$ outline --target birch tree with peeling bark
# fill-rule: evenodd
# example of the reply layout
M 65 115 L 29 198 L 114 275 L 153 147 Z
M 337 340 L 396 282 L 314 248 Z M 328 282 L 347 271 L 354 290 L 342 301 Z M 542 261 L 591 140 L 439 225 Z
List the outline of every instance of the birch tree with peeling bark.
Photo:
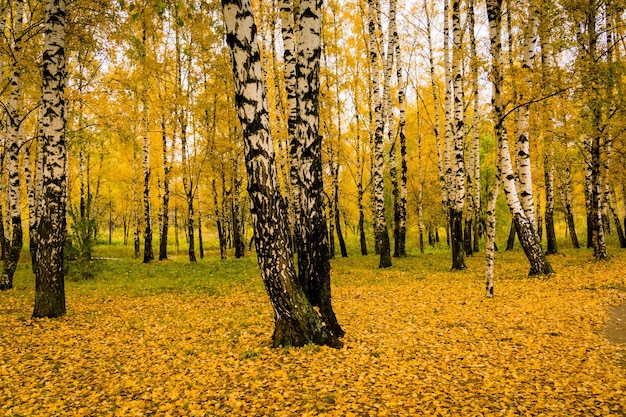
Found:
M 383 112 L 380 91 L 379 56 L 376 44 L 377 30 L 378 26 L 376 4 L 374 0 L 368 0 L 368 38 L 371 69 L 370 90 L 372 97 L 375 119 L 373 162 L 373 191 L 375 210 L 375 222 L 376 238 L 380 246 L 380 255 L 379 268 L 386 268 L 392 265 L 391 260 L 390 243 L 385 216 L 384 193 L 384 180 L 383 176 L 384 164 L 384 148 L 383 133 L 384 127 Z
M 502 173 L 502 185 L 521 245 L 530 264 L 529 275 L 543 275 L 552 273 L 553 271 L 540 245 L 532 223 L 527 218 L 520 202 L 512 164 L 506 129 L 504 122 L 505 114 L 503 105 L 497 105 L 494 101 L 494 128 L 498 127 L 497 132 L 501 132 L 500 136 L 496 138 L 498 142 L 499 155 Z M 497 65 L 494 69 L 492 64 L 492 81 L 494 89 L 503 87 L 503 78 L 500 66 L 502 62 L 500 58 L 502 49 L 499 36 L 490 35 L 490 43 L 493 63 Z M 489 23 L 497 28 L 501 27 L 502 9 L 502 0 L 487 0 L 487 11 Z
M 450 181 L 451 187 L 449 211 L 450 225 L 450 237 L 452 252 L 452 270 L 461 270 L 465 268 L 463 241 L 463 214 L 465 199 L 465 175 L 464 152 L 464 107 L 461 53 L 462 48 L 460 14 L 460 0 L 452 0 L 453 51 L 452 71 L 453 75 L 453 99 L 454 121 L 452 132 L 453 136 L 453 154 L 454 162 L 451 166 L 451 176 Z
M 518 99 L 522 104 L 516 111 L 516 138 L 515 149 L 516 171 L 519 187 L 519 198 L 525 214 L 537 234 L 538 230 L 534 225 L 536 224 L 533 194 L 532 169 L 530 150 L 530 105 L 526 103 L 527 97 L 526 93 L 530 93 L 533 85 L 532 76 L 539 38 L 538 36 L 539 18 L 535 1 L 530 1 L 528 23 L 526 27 L 524 49 L 522 61 L 522 74 L 524 86 L 516 90 Z
M 6 190 L 7 200 L 7 210 L 10 223 L 10 242 L 5 260 L 2 274 L 0 278 L 0 290 L 13 289 L 13 279 L 23 244 L 22 220 L 20 203 L 21 199 L 20 156 L 23 143 L 23 134 L 22 123 L 24 115 L 23 110 L 22 89 L 23 85 L 22 76 L 23 66 L 22 48 L 25 5 L 25 0 L 16 0 L 14 14 L 11 19 L 12 27 L 10 32 L 11 36 L 8 75 L 8 97 L 5 107 L 7 117 L 6 130 L 6 164 L 7 186 Z
M 243 135 L 249 197 L 251 201 L 251 214 L 261 274 L 274 311 L 275 327 L 272 346 L 301 346 L 308 343 L 323 344 L 339 348 L 341 343 L 319 314 L 313 308 L 297 281 L 288 231 L 285 202 L 280 194 L 275 157 L 270 129 L 266 88 L 261 67 L 259 46 L 256 37 L 256 26 L 249 0 L 222 0 L 223 11 L 228 45 L 231 51 L 232 68 L 235 81 L 235 99 Z
M 41 211 L 37 223 L 37 234 L 39 241 L 37 247 L 35 302 L 33 317 L 59 317 L 66 313 L 64 281 L 64 249 L 66 237 L 67 147 L 65 134 L 66 120 L 66 107 L 64 90 L 66 85 L 66 58 L 65 51 L 66 13 L 64 0 L 47 0 L 45 6 L 45 31 L 44 38 L 42 88 L 42 108 L 40 121 L 42 136 L 41 140 L 43 159 L 42 179 L 43 183 Z

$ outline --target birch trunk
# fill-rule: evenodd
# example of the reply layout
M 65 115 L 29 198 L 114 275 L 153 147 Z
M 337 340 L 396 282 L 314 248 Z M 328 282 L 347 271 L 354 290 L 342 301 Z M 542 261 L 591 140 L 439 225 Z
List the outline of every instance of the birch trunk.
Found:
M 65 29 L 66 21 L 65 0 L 47 0 L 45 6 L 45 27 L 43 61 L 41 127 L 42 134 L 43 172 L 42 210 L 37 223 L 38 233 L 35 299 L 33 317 L 59 317 L 66 313 L 64 281 L 64 250 L 66 235 L 67 148 L 65 135 L 66 119 L 66 107 L 64 90 L 66 82 Z
M 20 202 L 20 191 L 21 187 L 20 172 L 20 155 L 23 139 L 23 132 L 21 127 L 22 119 L 22 82 L 21 75 L 22 71 L 21 52 L 22 29 L 23 23 L 25 2 L 21 0 L 16 0 L 15 20 L 12 33 L 14 41 L 12 45 L 8 82 L 8 98 L 6 104 L 7 121 L 6 128 L 6 149 L 7 159 L 6 163 L 7 181 L 7 208 L 10 225 L 10 243 L 2 274 L 0 278 L 0 290 L 13 289 L 13 277 L 17 266 L 23 243 L 23 235 Z
M 298 256 L 299 280 L 310 303 L 320 308 L 320 313 L 329 330 L 337 337 L 343 336 L 344 332 L 339 325 L 332 307 L 331 298 L 328 231 L 324 201 L 322 155 L 322 138 L 319 132 L 319 73 L 321 50 L 322 0 L 303 0 L 299 4 L 296 70 L 296 91 L 299 117 L 296 132 L 301 146 L 298 148 L 299 172 L 298 178 L 301 184 L 301 207 L 300 232 L 302 240 L 302 250 Z
M 400 39 L 398 33 L 396 19 L 396 0 L 390 0 L 390 12 L 389 33 L 393 41 L 389 46 L 393 46 L 393 53 L 396 70 L 399 118 L 398 129 L 398 134 L 400 158 L 400 172 L 399 185 L 394 187 L 394 211 L 396 220 L 394 223 L 394 235 L 395 239 L 394 252 L 394 256 L 406 256 L 406 228 L 407 212 L 406 208 L 407 200 L 407 181 L 408 163 L 406 139 L 405 84 L 402 69 Z
M 143 263 L 147 263 L 154 260 L 154 256 L 152 246 L 152 221 L 151 208 L 150 185 L 151 172 L 150 163 L 150 150 L 151 146 L 150 135 L 148 128 L 148 111 L 145 99 L 143 102 L 143 120 L 142 122 L 144 131 L 142 137 L 142 161 L 143 183 L 143 199 L 144 221 L 144 252 Z
M 500 38 L 501 18 L 501 8 L 502 0 L 487 0 L 487 10 L 490 27 L 490 41 L 492 57 L 493 90 L 494 123 L 495 132 L 502 132 L 497 139 L 500 152 L 500 159 L 503 182 L 503 188 L 507 201 L 520 241 L 530 265 L 529 275 L 548 274 L 553 271 L 540 246 L 533 226 L 525 215 L 519 199 L 512 166 L 510 153 L 504 120 L 504 110 L 501 95 L 502 84 L 503 79 L 501 69 L 501 42 Z
M 473 189 L 474 193 L 473 200 L 473 230 L 474 240 L 472 249 L 475 253 L 479 251 L 481 212 L 481 195 L 480 148 L 479 125 L 479 104 L 478 63 L 475 34 L 475 14 L 474 10 L 475 6 L 474 0 L 470 0 L 468 7 L 468 17 L 469 21 L 471 61 L 471 82 L 473 90 L 473 108 L 471 157 L 473 170 L 470 174 L 473 179 Z
M 391 258 L 389 238 L 385 216 L 384 195 L 384 184 L 383 173 L 384 167 L 383 118 L 380 91 L 378 52 L 376 46 L 376 30 L 378 23 L 375 17 L 376 7 L 374 0 L 368 0 L 368 29 L 370 61 L 372 73 L 370 82 L 375 118 L 373 180 L 373 191 L 375 206 L 375 214 L 376 234 L 377 240 L 380 246 L 380 257 L 379 268 L 391 267 Z
M 545 223 L 546 229 L 547 249 L 546 254 L 554 254 L 558 253 L 557 243 L 554 222 L 554 171 L 555 173 L 554 160 L 553 144 L 551 140 L 548 144 L 549 150 L 545 157 L 544 164 L 545 187 L 546 191 Z
M 3 263 L 6 261 L 10 244 L 7 238 L 8 233 L 5 232 L 5 218 L 4 211 L 5 209 L 2 198 L 3 194 L 4 182 L 5 178 L 4 174 L 5 170 L 5 138 L 0 138 L 0 207 L 0 246 L 1 250 L 0 257 Z
M 363 171 L 365 163 L 365 157 L 362 153 L 361 146 L 360 126 L 358 112 L 358 105 L 355 99 L 356 129 L 356 144 L 357 166 L 356 168 L 357 172 L 357 201 L 359 216 L 359 238 L 361 253 L 364 256 L 368 254 L 367 247 L 367 243 L 364 226 L 365 220 L 363 199 L 364 195 L 363 184 Z M 355 88 L 355 98 L 356 96 L 356 86 Z
M 430 79 L 433 98 L 434 118 L 433 132 L 436 140 L 437 156 L 438 170 L 441 193 L 442 208 L 447 220 L 448 216 L 448 189 L 446 180 L 446 176 L 444 168 L 444 160 L 442 150 L 442 143 L 440 131 L 439 99 L 438 88 L 436 83 L 435 66 L 432 38 L 431 20 L 425 3 L 424 9 L 427 27 L 426 30 L 428 38 L 429 58 Z
M 516 146 L 516 167 L 519 184 L 519 199 L 525 215 L 529 222 L 534 226 L 536 224 L 533 197 L 532 172 L 532 167 L 530 153 L 530 105 L 524 104 L 517 109 L 516 126 L 517 135 Z M 523 55 L 522 64 L 523 79 L 525 85 L 517 91 L 518 100 L 523 103 L 527 100 L 525 93 L 531 91 L 533 85 L 532 80 L 532 75 L 538 42 L 538 32 L 539 22 L 538 13 L 536 9 L 535 3 L 531 1 L 529 11 L 529 23 L 526 27 L 524 51 Z
M 167 247 L 168 243 L 169 221 L 170 178 L 172 167 L 169 157 L 169 149 L 166 131 L 166 126 L 165 115 L 162 115 L 161 124 L 162 147 L 163 149 L 162 155 L 163 171 L 163 182 L 161 206 L 161 217 L 159 251 L 159 260 L 164 260 L 168 258 Z M 174 145 L 172 142 L 172 148 Z
M 287 0 L 282 0 L 280 4 L 281 31 L 283 44 L 284 80 L 287 97 L 287 108 L 288 112 L 287 127 L 289 146 L 289 150 L 290 210 L 293 217 L 290 221 L 291 229 L 294 234 L 293 242 L 296 248 L 296 253 L 300 258 L 301 238 L 297 230 L 301 214 L 301 185 L 298 177 L 299 169 L 298 149 L 301 145 L 300 140 L 296 133 L 299 118 L 298 107 L 298 98 L 296 92 L 296 47 L 294 35 L 294 29 L 295 25 L 294 12 L 291 2 Z
M 232 67 L 235 80 L 236 102 L 243 135 L 252 219 L 261 274 L 274 311 L 275 327 L 273 338 L 273 346 L 289 345 L 300 346 L 308 343 L 325 344 L 338 347 L 342 344 L 328 329 L 307 299 L 297 282 L 290 244 L 284 201 L 279 193 L 275 159 L 269 124 L 268 106 L 260 62 L 259 46 L 256 42 L 256 30 L 250 2 L 246 0 L 223 0 L 222 3 L 228 44 L 231 50 Z
M 239 158 L 235 157 L 233 172 L 233 187 L 232 210 L 233 238 L 235 250 L 235 258 L 240 258 L 244 256 L 245 248 L 245 244 L 243 234 L 243 224 L 241 204 L 240 198 L 241 192 L 241 185 L 242 181 L 239 175 Z
M 463 244 L 463 214 L 465 198 L 464 139 L 463 92 L 462 77 L 461 48 L 460 0 L 452 0 L 453 48 L 453 61 L 452 65 L 453 73 L 454 107 L 453 142 L 453 151 L 454 163 L 452 167 L 452 185 L 450 203 L 450 222 L 452 257 L 452 270 L 461 270 L 465 268 Z
M 561 197 L 565 210 L 566 220 L 573 248 L 579 249 L 580 247 L 576 231 L 573 213 L 571 183 L 570 163 L 566 160 L 565 166 L 563 170 L 564 174 L 561 183 Z
M 216 221 L 216 225 L 218 232 L 218 238 L 220 249 L 220 257 L 222 260 L 226 259 L 226 241 L 223 222 L 222 221 L 222 215 L 220 212 L 218 201 L 218 195 L 216 183 L 215 178 L 212 181 L 212 188 L 214 208 L 214 213 Z

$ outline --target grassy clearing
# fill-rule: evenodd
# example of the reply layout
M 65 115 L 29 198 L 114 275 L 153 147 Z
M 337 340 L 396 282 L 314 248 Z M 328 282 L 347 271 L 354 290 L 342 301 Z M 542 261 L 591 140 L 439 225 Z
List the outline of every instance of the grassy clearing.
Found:
M 625 348 L 609 343 L 601 334 L 609 306 L 626 302 L 626 296 L 619 288 L 625 286 L 626 254 L 616 249 L 610 262 L 592 263 L 589 251 L 568 251 L 550 258 L 558 273 L 549 279 L 527 279 L 528 267 L 520 251 L 497 254 L 496 298 L 484 299 L 482 253 L 467 260 L 467 271 L 449 272 L 449 254 L 437 251 L 394 260 L 394 268 L 378 270 L 375 255 L 333 260 L 334 305 L 346 333 L 344 350 L 312 346 L 299 349 L 269 349 L 273 316 L 253 257 L 221 261 L 214 256 L 189 266 L 183 257 L 147 265 L 128 259 L 98 261 L 96 279 L 67 282 L 68 315 L 58 320 L 30 320 L 34 286 L 27 265 L 21 265 L 14 290 L 0 294 L 0 415 L 199 415 L 291 416 L 312 415 L 625 415 L 626 379 L 619 363 Z

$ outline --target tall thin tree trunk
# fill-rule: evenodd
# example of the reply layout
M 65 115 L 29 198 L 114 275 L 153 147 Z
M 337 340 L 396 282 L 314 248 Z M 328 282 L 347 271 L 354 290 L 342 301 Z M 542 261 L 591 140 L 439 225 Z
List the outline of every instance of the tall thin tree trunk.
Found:
M 243 221 L 240 197 L 241 193 L 241 185 L 242 181 L 239 175 L 239 158 L 235 157 L 233 172 L 233 208 L 232 212 L 233 220 L 232 222 L 233 226 L 233 235 L 235 251 L 235 257 L 240 258 L 244 256 L 245 248 L 245 244 L 243 234 Z
M 554 170 L 555 172 L 554 163 L 554 153 L 552 150 L 552 140 L 548 143 L 550 149 L 546 155 L 544 161 L 544 170 L 546 194 L 545 221 L 547 245 L 547 254 L 554 254 L 558 253 L 557 242 L 554 224 Z
M 486 234 L 485 265 L 486 297 L 490 298 L 494 296 L 494 285 L 495 253 L 496 247 L 495 243 L 496 233 L 496 205 L 499 192 L 501 185 L 500 152 L 498 149 L 496 152 L 496 168 L 495 181 L 493 186 L 489 191 L 487 199 Z M 494 36 L 493 31 L 497 30 L 497 26 L 494 27 L 490 26 L 491 37 Z M 502 132 L 498 131 L 495 136 L 502 136 Z
M 465 268 L 463 244 L 463 214 L 465 198 L 464 138 L 463 93 L 461 53 L 462 48 L 460 14 L 460 0 L 452 0 L 452 13 L 453 35 L 453 74 L 454 96 L 453 154 L 454 160 L 452 168 L 452 185 L 450 203 L 450 221 L 452 256 L 452 270 L 460 270 Z
M 375 17 L 376 13 L 376 6 L 374 0 L 368 0 L 368 9 L 369 13 L 368 26 L 370 60 L 372 71 L 370 82 L 375 116 L 373 183 L 373 191 L 376 215 L 375 219 L 377 240 L 380 245 L 380 255 L 379 268 L 391 267 L 391 258 L 389 238 L 385 216 L 384 193 L 384 181 L 383 177 L 384 163 L 384 155 L 382 105 L 380 94 L 380 90 L 378 54 L 376 46 L 376 29 L 378 25 Z
M 218 201 L 218 195 L 216 183 L 215 178 L 212 181 L 212 188 L 214 207 L 214 212 L 218 233 L 218 237 L 220 249 L 220 257 L 222 260 L 226 259 L 226 248 L 225 235 L 222 220 L 222 215 L 220 212 Z
M 200 259 L 204 259 L 204 247 L 202 227 L 202 216 L 203 214 L 201 206 L 201 195 L 199 187 L 197 190 L 197 211 L 198 217 L 197 215 L 198 244 L 198 248 Z
M 0 280 L 0 290 L 13 289 L 13 277 L 16 269 L 23 244 L 23 234 L 20 201 L 21 186 L 20 173 L 20 154 L 23 140 L 22 121 L 22 85 L 21 74 L 22 70 L 21 51 L 22 28 L 24 16 L 24 0 L 15 1 L 16 12 L 13 30 L 14 42 L 12 46 L 12 58 L 10 62 L 9 85 L 8 99 L 6 103 L 6 111 L 8 118 L 6 128 L 6 139 L 7 159 L 6 163 L 7 179 L 7 206 L 10 222 L 11 239 L 7 257 L 4 263 L 4 268 Z
M 580 248 L 575 226 L 574 215 L 573 217 L 571 183 L 570 164 L 567 160 L 563 170 L 564 174 L 561 183 L 561 197 L 565 210 L 566 220 L 573 248 L 578 249 Z
M 481 212 L 481 195 L 480 146 L 479 123 L 479 99 L 478 68 L 479 64 L 477 56 L 475 33 L 475 14 L 474 10 L 475 6 L 474 0 L 470 0 L 468 7 L 468 14 L 470 38 L 471 64 L 471 82 L 474 96 L 473 105 L 472 133 L 471 150 L 471 156 L 473 171 L 471 174 L 473 181 L 473 189 L 474 193 L 473 200 L 473 233 L 474 237 L 473 244 L 473 252 L 479 252 Z
M 3 194 L 4 182 L 5 177 L 3 173 L 6 171 L 4 162 L 5 160 L 5 147 L 4 138 L 0 138 L 0 206 L 0 258 L 4 264 L 5 260 L 6 261 L 10 244 L 7 238 L 7 234 L 5 232 L 5 221 L 3 200 L 2 198 Z
M 516 125 L 517 135 L 515 147 L 517 177 L 519 182 L 519 199 L 524 212 L 525 216 L 534 228 L 536 223 L 533 198 L 532 177 L 532 166 L 530 156 L 530 105 L 524 104 L 517 109 L 516 116 Z M 529 10 L 529 23 L 526 27 L 525 40 L 522 64 L 522 68 L 525 87 L 516 90 L 519 101 L 523 103 L 527 101 L 525 90 L 530 92 L 532 88 L 532 78 L 531 74 L 534 68 L 534 62 L 536 54 L 538 42 L 538 33 L 539 19 L 535 4 L 531 2 Z M 538 237 L 539 232 L 536 230 Z
M 428 11 L 427 6 L 425 1 L 424 6 L 425 17 L 427 26 L 426 30 L 428 38 L 430 79 L 433 98 L 434 118 L 433 132 L 436 140 L 438 170 L 441 194 L 442 209 L 446 219 L 446 225 L 448 222 L 449 213 L 448 208 L 448 186 L 446 178 L 446 169 L 444 165 L 444 151 L 442 154 L 442 143 L 440 131 L 439 100 L 438 88 L 436 83 L 435 66 L 432 38 L 431 20 Z M 447 52 L 447 47 L 443 47 L 446 54 Z M 448 42 L 444 35 L 444 43 Z M 447 18 L 444 17 L 444 21 L 447 22 Z M 446 35 L 447 33 L 447 25 L 446 27 Z M 429 234 L 430 236 L 430 227 Z
M 151 172 L 150 163 L 150 133 L 148 127 L 148 114 L 147 103 L 144 99 L 143 104 L 143 119 L 142 123 L 144 130 L 142 140 L 142 158 L 143 180 L 143 193 L 144 215 L 144 253 L 143 262 L 147 263 L 153 260 L 154 256 L 152 246 L 152 221 L 151 208 L 150 185 Z
M 59 317 L 66 313 L 64 279 L 64 250 L 66 235 L 66 223 L 67 151 L 65 135 L 66 117 L 66 107 L 64 90 L 66 85 L 65 33 L 66 17 L 64 0 L 47 0 L 45 8 L 45 28 L 43 62 L 44 68 L 42 80 L 42 116 L 40 120 L 42 133 L 42 151 L 44 156 L 42 209 L 37 223 L 38 235 L 35 299 L 33 317 Z
M 494 124 L 496 132 L 502 132 L 497 139 L 500 152 L 503 186 L 507 201 L 520 241 L 530 265 L 529 275 L 548 274 L 553 272 L 552 268 L 547 260 L 543 251 L 540 246 L 533 226 L 529 221 L 525 214 L 518 197 L 518 193 L 513 172 L 506 130 L 504 123 L 504 111 L 501 94 L 502 83 L 501 62 L 501 42 L 500 38 L 501 18 L 501 8 L 502 0 L 487 0 L 487 12 L 490 25 L 490 41 L 492 57 L 493 89 Z
M 162 115 L 161 122 L 161 127 L 162 145 L 163 151 L 162 155 L 163 161 L 163 190 L 161 206 L 161 220 L 160 235 L 159 256 L 159 260 L 164 260 L 168 258 L 167 249 L 168 242 L 169 222 L 170 177 L 171 175 L 172 166 L 169 160 L 169 150 L 166 131 L 165 115 Z M 172 148 L 174 145 L 172 142 Z

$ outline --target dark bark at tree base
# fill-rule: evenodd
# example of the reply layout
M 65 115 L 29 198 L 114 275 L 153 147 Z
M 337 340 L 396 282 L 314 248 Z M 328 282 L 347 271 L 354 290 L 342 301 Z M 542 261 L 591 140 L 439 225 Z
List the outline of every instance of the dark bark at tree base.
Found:
M 333 335 L 324 326 L 317 328 L 314 323 L 309 323 L 306 319 L 300 320 L 284 318 L 275 321 L 274 332 L 272 338 L 272 347 L 301 347 L 308 344 L 325 345 L 334 348 L 339 349 L 343 347 L 343 343 L 338 338 Z
M 40 269 L 40 278 L 37 283 L 35 295 L 35 305 L 32 318 L 55 318 L 60 317 L 66 314 L 66 309 L 64 285 L 63 279 L 56 279 L 52 276 L 41 276 L 42 270 Z M 56 274 L 47 274 L 50 275 L 58 275 Z
M 621 223 L 617 214 L 615 214 L 614 217 L 615 227 L 620 245 L 620 248 L 626 248 L 626 238 L 624 234 Z
M 363 255 L 364 256 L 368 254 L 366 237 L 364 229 L 364 216 L 363 212 L 360 212 L 359 219 L 359 231 L 360 239 L 361 255 Z M 625 222 L 626 224 L 626 220 L 625 218 Z
M 473 221 L 472 217 L 466 215 L 464 230 L 464 238 L 463 242 L 465 254 L 467 256 L 472 256 L 473 254 L 472 238 L 473 226 L 472 228 Z
M 575 227 L 574 219 L 571 208 L 572 207 L 568 206 L 566 208 L 566 215 L 568 228 L 573 248 L 575 249 L 579 249 L 580 247 Z
M 558 252 L 556 236 L 555 232 L 554 225 L 553 213 L 549 212 L 546 212 L 545 217 L 546 234 L 547 242 L 547 247 L 546 254 L 550 255 L 551 254 L 557 254 Z
M 463 241 L 463 213 L 451 207 L 450 212 L 450 238 L 452 253 L 452 270 L 462 270 L 466 268 L 464 260 Z
M 529 276 L 544 275 L 548 275 L 554 273 L 554 272 L 544 253 L 534 232 L 531 225 L 526 218 L 519 215 L 514 215 L 513 219 L 521 245 L 530 264 Z
M 386 228 L 378 233 L 378 237 L 377 241 L 379 242 L 380 250 L 379 254 L 380 254 L 379 268 L 386 268 L 392 266 L 392 261 L 390 247 L 390 241 L 387 229 Z
M 513 250 L 514 246 L 515 238 L 516 234 L 515 223 L 513 220 L 511 223 L 509 235 L 507 242 L 507 245 L 505 251 L 508 251 Z
M 0 278 L 0 290 L 13 289 L 13 278 L 17 267 L 23 244 L 23 234 L 21 226 L 21 217 L 12 218 L 12 232 L 13 236 L 4 265 L 4 269 Z
M 336 209 L 335 218 L 335 226 L 339 244 L 340 248 L 341 256 L 344 257 L 348 257 L 347 249 L 343 235 L 341 226 L 340 221 L 339 211 L 337 210 Z

